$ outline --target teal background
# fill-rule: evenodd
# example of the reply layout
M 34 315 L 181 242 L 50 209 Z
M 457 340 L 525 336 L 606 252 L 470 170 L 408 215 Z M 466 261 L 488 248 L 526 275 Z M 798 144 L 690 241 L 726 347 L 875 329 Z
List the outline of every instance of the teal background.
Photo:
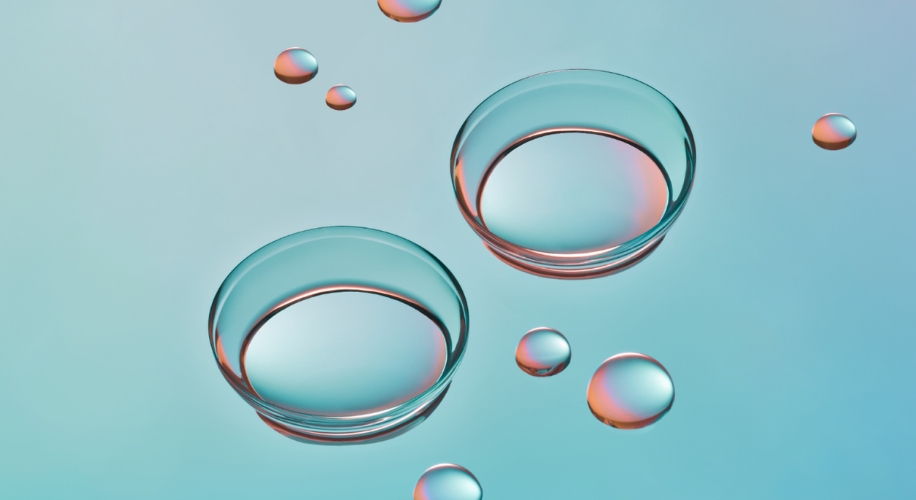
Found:
M 0 497 L 81 499 L 408 498 L 422 471 L 440 462 L 458 462 L 478 475 L 487 499 L 558 498 L 731 498 L 916 498 L 914 247 L 913 163 L 916 2 L 807 1 L 803 2 L 447 0 L 433 17 L 412 26 L 392 22 L 369 0 L 274 2 L 59 2 L 18 0 L 0 4 L 0 436 Z M 262 245 L 295 231 L 334 224 L 362 225 L 393 232 L 426 247 L 450 267 L 468 295 L 471 316 L 470 349 L 446 399 L 430 420 L 396 440 L 364 446 L 320 447 L 296 443 L 269 430 L 221 378 L 206 337 L 209 302 L 232 267 Z M 463 120 L 483 99 L 506 84 L 540 71 L 573 67 L 609 70 L 637 78 L 659 89 L 679 107 L 693 128 L 698 148 L 697 184 L 683 214 L 655 255 L 623 274 L 590 281 L 564 282 L 526 276 L 491 257 L 458 213 L 448 174 L 449 148 Z M 584 404 L 587 381 L 602 360 L 621 351 L 640 351 L 661 360 L 673 376 L 678 396 L 671 412 L 648 432 L 630 434 L 600 425 Z M 524 375 L 514 364 L 514 348 L 525 331 L 537 326 L 557 327 L 572 342 L 572 364 L 564 373 L 545 381 Z M 809 136 L 815 120 L 826 112 L 843 112 L 856 123 L 860 137 L 849 149 L 835 153 L 818 149 Z M 301 87 L 282 84 L 271 73 L 274 57 L 289 46 L 304 46 L 319 59 L 319 76 Z M 322 101 L 327 88 L 341 82 L 354 88 L 360 100 L 349 112 L 330 111 Z

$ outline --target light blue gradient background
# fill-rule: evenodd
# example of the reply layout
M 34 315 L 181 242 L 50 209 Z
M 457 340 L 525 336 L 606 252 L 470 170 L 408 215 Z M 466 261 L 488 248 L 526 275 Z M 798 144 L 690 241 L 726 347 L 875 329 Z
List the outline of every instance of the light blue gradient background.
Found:
M 434 17 L 412 26 L 384 18 L 372 0 L 273 2 L 58 2 L 13 0 L 0 5 L 0 463 L 0 497 L 82 499 L 409 498 L 417 477 L 433 463 L 457 462 L 477 474 L 488 500 L 529 498 L 630 499 L 916 498 L 916 364 L 914 159 L 916 64 L 916 2 L 781 1 L 777 2 L 446 0 Z M 206 314 L 217 287 L 234 265 L 260 246 L 297 230 L 335 224 L 365 225 L 397 233 L 429 249 L 451 267 L 470 299 L 471 333 L 468 353 L 444 402 L 428 422 L 396 440 L 360 447 L 316 447 L 286 439 L 267 428 L 221 378 L 207 343 Z M 448 174 L 449 148 L 464 118 L 488 95 L 510 82 L 541 71 L 574 67 L 605 69 L 646 81 L 675 102 L 693 127 L 698 147 L 697 182 L 683 215 L 654 256 L 620 275 L 580 283 L 541 279 L 515 271 L 489 255 L 458 213 Z M 622 351 L 644 352 L 663 362 L 674 378 L 678 397 L 671 412 L 649 433 L 628 434 L 602 426 L 587 410 L 584 391 L 591 373 L 605 358 Z M 544 324 L 561 330 L 573 345 L 572 365 L 559 376 L 544 380 L 524 375 L 513 362 L 515 344 L 525 331 Z M 860 138 L 845 152 L 820 151 L 809 138 L 813 122 L 827 111 L 845 113 L 857 124 Z M 283 85 L 271 73 L 274 57 L 289 46 L 304 46 L 320 60 L 319 76 L 303 86 Z M 340 82 L 352 86 L 360 98 L 353 110 L 335 113 L 322 102 L 327 88 Z

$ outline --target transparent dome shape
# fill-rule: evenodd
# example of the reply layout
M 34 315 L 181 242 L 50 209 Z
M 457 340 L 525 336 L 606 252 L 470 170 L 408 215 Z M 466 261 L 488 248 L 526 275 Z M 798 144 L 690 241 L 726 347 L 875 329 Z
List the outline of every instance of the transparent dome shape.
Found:
M 291 438 L 321 444 L 367 443 L 391 438 L 422 422 L 439 405 L 463 356 L 468 334 L 468 309 L 462 290 L 452 274 L 436 257 L 412 242 L 389 233 L 360 227 L 326 227 L 293 234 L 268 244 L 244 259 L 221 284 L 211 307 L 209 326 L 210 343 L 220 369 L 228 382 L 271 428 Z
M 490 251 L 506 263 L 531 274 L 562 279 L 594 278 L 619 272 L 641 261 L 656 248 L 683 209 L 694 179 L 696 151 L 689 125 L 674 104 L 653 88 L 634 79 L 614 73 L 592 70 L 563 70 L 534 75 L 507 86 L 490 96 L 470 114 L 455 139 L 450 160 L 453 185 L 460 211 Z

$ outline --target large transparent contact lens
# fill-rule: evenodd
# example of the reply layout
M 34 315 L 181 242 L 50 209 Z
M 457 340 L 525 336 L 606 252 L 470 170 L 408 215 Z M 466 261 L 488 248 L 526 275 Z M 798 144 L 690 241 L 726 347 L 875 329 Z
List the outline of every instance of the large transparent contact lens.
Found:
M 211 344 L 221 371 L 235 390 L 255 409 L 263 421 L 282 434 L 303 441 L 330 444 L 363 443 L 391 438 L 422 422 L 439 404 L 463 355 L 468 335 L 468 314 L 466 301 L 456 279 L 440 261 L 416 244 L 389 233 L 359 227 L 328 227 L 301 232 L 272 242 L 243 260 L 228 276 L 217 293 L 211 309 L 209 328 Z
M 608 72 L 589 70 L 565 70 L 536 75 L 514 83 L 493 94 L 475 109 L 462 126 L 452 148 L 451 173 L 459 208 L 472 228 L 497 257 L 512 266 L 535 275 L 568 279 L 593 278 L 618 272 L 642 260 L 657 247 L 681 211 L 691 189 L 695 168 L 695 146 L 688 124 L 674 104 L 656 90 L 632 78 Z

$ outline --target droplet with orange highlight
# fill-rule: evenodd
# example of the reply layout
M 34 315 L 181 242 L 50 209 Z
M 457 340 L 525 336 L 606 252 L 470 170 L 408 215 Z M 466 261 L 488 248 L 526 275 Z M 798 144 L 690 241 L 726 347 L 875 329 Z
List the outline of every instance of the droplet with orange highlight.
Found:
M 285 50 L 276 58 L 274 66 L 274 73 L 277 78 L 287 84 L 300 84 L 308 82 L 316 76 L 318 71 L 318 63 L 316 59 L 309 51 L 297 47 L 293 47 Z
M 355 105 L 357 98 L 356 94 L 353 89 L 345 85 L 335 85 L 326 93 L 326 104 L 332 109 L 340 111 L 349 109 Z
M 414 23 L 425 19 L 429 17 L 438 10 L 441 4 L 441 0 L 378 0 L 379 7 L 383 14 L 396 21 L 404 23 Z
M 852 121 L 847 117 L 841 114 L 835 113 L 828 113 L 817 120 L 812 130 L 812 137 L 814 142 L 820 147 L 827 150 L 839 150 L 844 149 L 852 144 L 855 140 L 857 136 L 856 128 Z
M 592 377 L 587 390 L 587 402 L 594 416 L 603 423 L 618 429 L 640 429 L 655 423 L 665 415 L 672 407 L 675 395 L 673 382 L 667 370 L 656 360 L 644 354 L 632 353 L 623 353 L 611 357 L 601 364 Z
M 524 372 L 536 377 L 546 377 L 555 375 L 560 373 L 569 365 L 571 357 L 571 349 L 566 337 L 556 330 L 544 327 L 540 327 L 527 332 L 519 342 L 516 351 L 516 363 Z

